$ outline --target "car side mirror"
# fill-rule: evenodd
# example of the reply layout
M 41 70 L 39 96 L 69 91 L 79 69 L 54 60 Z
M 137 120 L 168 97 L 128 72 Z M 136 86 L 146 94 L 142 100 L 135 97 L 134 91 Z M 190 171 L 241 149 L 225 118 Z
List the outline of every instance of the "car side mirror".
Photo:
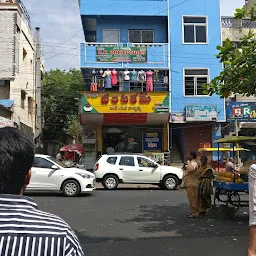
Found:
M 156 164 L 152 167 L 154 168 L 158 168 L 158 164 Z
M 60 169 L 59 168 L 58 166 L 54 165 L 52 165 L 51 169 L 56 170 Z

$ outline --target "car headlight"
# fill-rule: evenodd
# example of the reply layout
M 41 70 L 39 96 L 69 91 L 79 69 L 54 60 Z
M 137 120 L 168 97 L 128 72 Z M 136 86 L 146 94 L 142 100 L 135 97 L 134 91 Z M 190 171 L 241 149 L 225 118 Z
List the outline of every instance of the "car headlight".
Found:
M 94 176 L 87 174 L 81 173 L 77 173 L 75 174 L 79 175 L 84 178 L 90 179 L 94 178 Z

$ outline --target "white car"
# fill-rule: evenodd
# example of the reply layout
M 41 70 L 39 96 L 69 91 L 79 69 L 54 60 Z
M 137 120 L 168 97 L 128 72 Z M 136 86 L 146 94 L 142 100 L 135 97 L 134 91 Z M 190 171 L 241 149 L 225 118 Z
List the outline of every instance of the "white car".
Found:
M 149 158 L 142 155 L 134 154 L 116 154 L 110 155 L 102 155 L 97 161 L 94 167 L 94 172 L 97 182 L 102 182 L 102 185 L 107 189 L 111 190 L 116 189 L 119 183 L 149 184 L 157 184 L 162 188 L 170 190 L 174 190 L 182 183 L 183 171 L 181 168 L 179 168 L 168 166 L 162 166 L 153 161 Z
M 27 187 L 25 191 L 55 191 L 62 192 L 66 196 L 75 196 L 82 192 L 92 192 L 95 188 L 95 175 L 88 171 L 76 168 L 68 168 L 62 163 L 58 161 L 54 158 L 50 156 L 46 155 L 35 155 L 34 162 L 32 169 L 32 173 L 30 183 Z

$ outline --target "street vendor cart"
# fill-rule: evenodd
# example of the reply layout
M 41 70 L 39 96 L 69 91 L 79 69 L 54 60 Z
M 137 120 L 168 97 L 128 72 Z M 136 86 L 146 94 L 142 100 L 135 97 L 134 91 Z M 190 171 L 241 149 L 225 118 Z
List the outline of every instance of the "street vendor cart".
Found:
M 215 206 L 219 205 L 223 205 L 227 207 L 233 207 L 235 213 L 240 207 L 249 207 L 248 193 L 249 195 L 248 180 L 248 170 L 244 170 L 243 172 L 238 172 L 236 170 L 232 173 L 218 173 L 215 178 L 214 185 L 215 185 L 214 204 Z M 218 144 L 218 156 L 220 151 L 220 144 L 227 143 L 232 144 L 233 150 L 235 155 L 235 145 L 240 145 L 244 147 L 248 142 L 256 142 L 256 137 L 234 136 L 231 137 L 223 138 L 216 141 L 214 143 Z M 246 176 L 247 174 L 247 179 L 242 179 L 242 173 Z

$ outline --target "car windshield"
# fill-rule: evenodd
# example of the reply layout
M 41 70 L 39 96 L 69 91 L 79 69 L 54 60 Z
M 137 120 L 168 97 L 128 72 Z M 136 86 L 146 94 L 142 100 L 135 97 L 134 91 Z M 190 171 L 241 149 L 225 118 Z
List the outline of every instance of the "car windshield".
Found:
M 54 162 L 60 166 L 64 168 L 68 168 L 67 164 L 66 166 L 65 163 L 58 161 L 56 158 L 52 157 L 47 158 Z

